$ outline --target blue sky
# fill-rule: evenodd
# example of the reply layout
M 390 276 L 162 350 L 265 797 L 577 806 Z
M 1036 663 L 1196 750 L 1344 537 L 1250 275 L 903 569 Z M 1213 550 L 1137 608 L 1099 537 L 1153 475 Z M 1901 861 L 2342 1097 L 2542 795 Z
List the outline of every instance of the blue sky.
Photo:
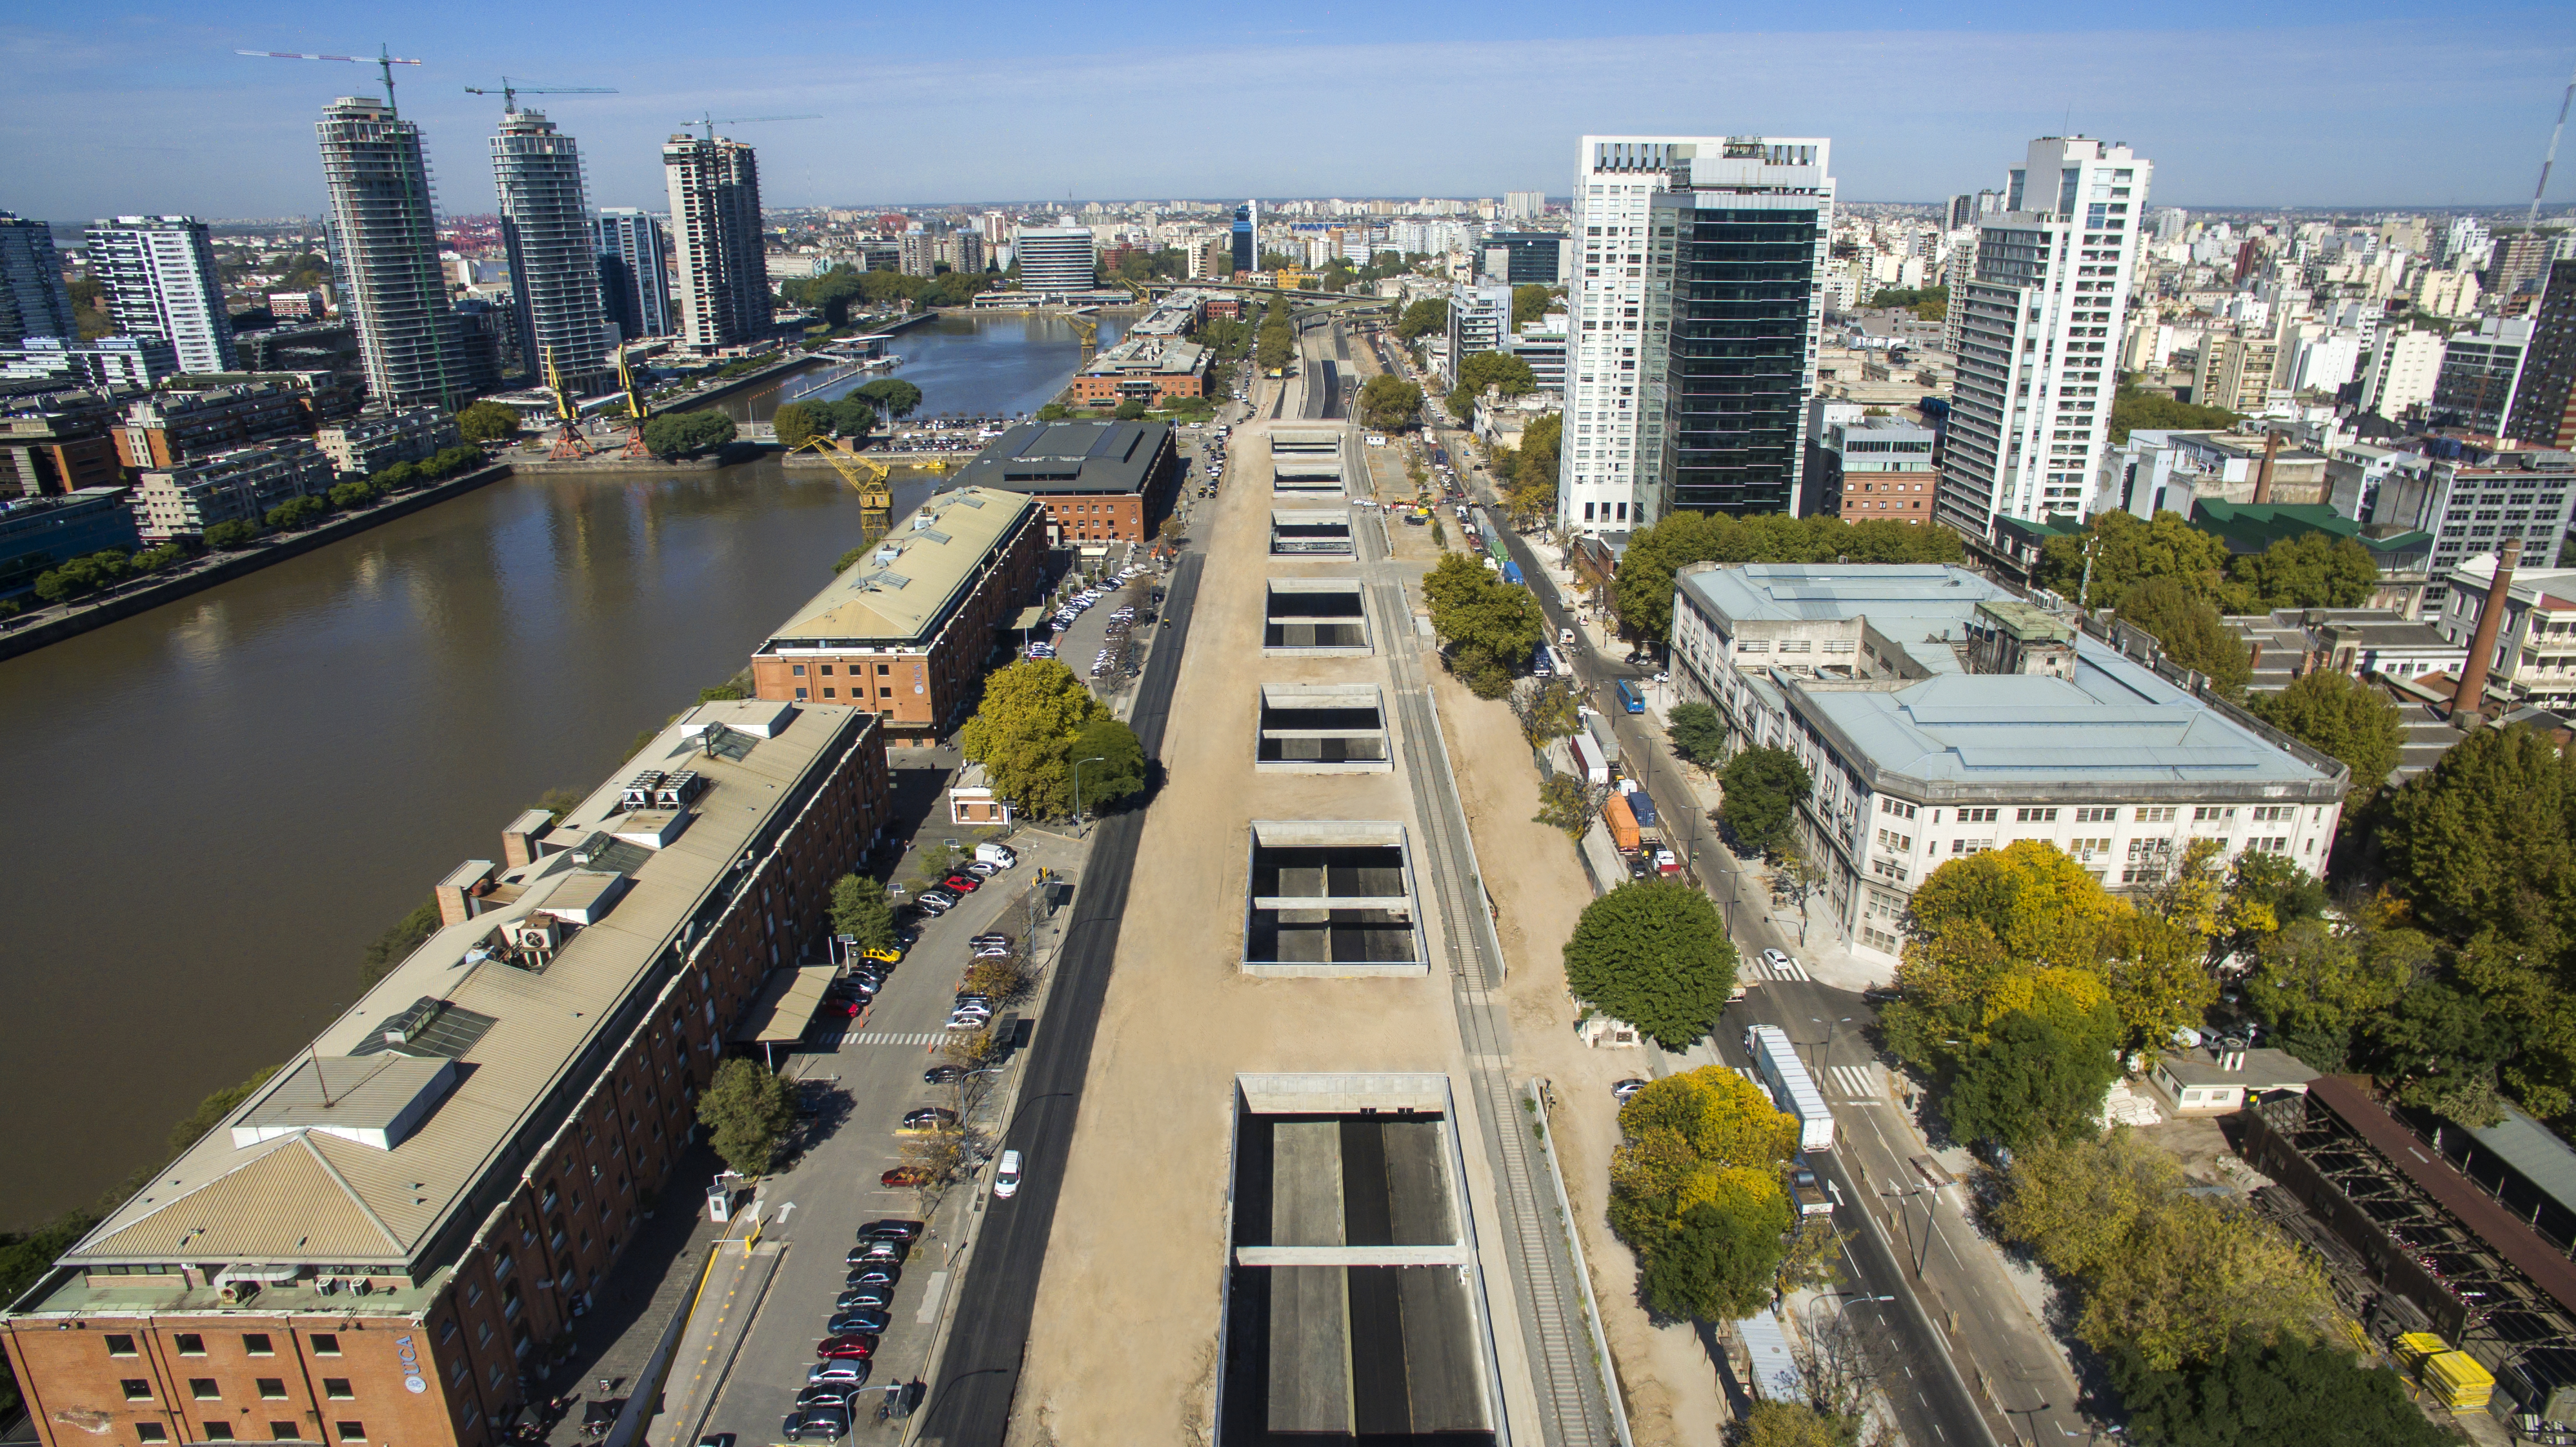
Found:
M 2184 205 L 2503 205 L 2527 200 L 2576 52 L 2576 6 L 2395 3 L 2237 5 L 2161 12 L 2091 9 L 2123 26 L 2084 25 L 2062 5 L 1858 3 L 1759 11 L 1759 22 L 1835 28 L 1720 30 L 1750 12 L 1705 4 L 1327 4 L 1306 8 L 1150 1 L 1120 6 L 761 3 L 500 4 L 479 0 L 402 4 L 56 2 L 13 5 L 0 45 L 0 209 L 65 221 L 138 210 L 233 217 L 314 213 L 323 204 L 311 122 L 331 96 L 370 90 L 373 68 L 236 58 L 234 48 L 420 56 L 397 74 L 404 113 L 424 125 L 445 211 L 492 210 L 487 138 L 500 103 L 461 90 L 502 76 L 619 88 L 621 95 L 534 100 L 582 142 L 596 205 L 663 205 L 658 145 L 684 116 L 819 113 L 824 120 L 740 127 L 759 150 L 770 205 L 1058 199 L 1565 192 L 1584 132 L 1828 135 L 1845 199 L 1926 200 L 1999 182 L 2030 137 L 2063 129 L 2129 142 L 2157 164 L 2154 202 Z M 2569 154 L 2550 196 L 2576 200 L 2576 151 Z

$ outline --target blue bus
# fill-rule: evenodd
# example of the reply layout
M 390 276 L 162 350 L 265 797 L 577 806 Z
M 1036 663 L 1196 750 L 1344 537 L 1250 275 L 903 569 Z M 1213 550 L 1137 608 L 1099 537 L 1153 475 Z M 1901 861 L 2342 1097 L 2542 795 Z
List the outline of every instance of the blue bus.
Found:
M 1645 712 L 1645 702 L 1641 693 L 1630 680 L 1623 678 L 1613 681 L 1618 700 L 1627 713 L 1638 714 Z

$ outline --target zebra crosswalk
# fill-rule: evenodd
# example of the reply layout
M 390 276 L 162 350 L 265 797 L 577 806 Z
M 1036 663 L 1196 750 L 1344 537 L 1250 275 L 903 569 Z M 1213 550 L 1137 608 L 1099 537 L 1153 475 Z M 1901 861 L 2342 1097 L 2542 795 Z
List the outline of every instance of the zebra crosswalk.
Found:
M 827 1034 L 814 1037 L 815 1043 L 837 1047 L 842 1046 L 887 1045 L 924 1046 L 935 1043 L 947 1037 L 937 1033 L 902 1033 L 859 1031 Z
M 1876 1099 L 1880 1094 L 1875 1077 L 1876 1066 L 1835 1065 L 1827 1068 L 1828 1085 L 1847 1098 L 1858 1100 Z
M 1744 960 L 1745 978 L 1752 981 L 1808 981 L 1812 977 L 1793 959 L 1783 956 L 1781 963 L 1775 964 L 1758 955 L 1747 955 Z

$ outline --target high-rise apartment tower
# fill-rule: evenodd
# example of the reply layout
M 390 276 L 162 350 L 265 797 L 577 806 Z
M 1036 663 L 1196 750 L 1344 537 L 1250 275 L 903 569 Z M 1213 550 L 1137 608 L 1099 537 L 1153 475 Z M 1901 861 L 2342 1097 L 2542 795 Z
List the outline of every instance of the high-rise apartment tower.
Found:
M 1238 273 L 1250 272 L 1258 267 L 1258 201 L 1253 199 L 1235 210 L 1230 233 L 1233 270 Z
M 342 294 L 342 313 L 355 324 L 371 400 L 387 407 L 429 403 L 452 409 L 466 401 L 475 380 L 459 348 L 455 321 L 438 263 L 434 194 L 418 127 L 373 98 L 343 97 L 331 102 L 317 128 L 329 197 L 333 260 Z
M 519 110 L 506 113 L 491 143 L 500 216 L 523 355 L 532 379 L 542 383 L 549 358 L 566 385 L 579 392 L 597 387 L 606 376 L 606 343 L 599 271 L 577 143 L 537 111 Z
M 2052 514 L 2081 515 L 2103 446 L 2118 379 L 2118 353 L 2153 168 L 2124 146 L 2081 137 L 2043 137 L 2029 144 L 2024 165 L 2010 170 L 2002 209 L 1980 222 L 1974 271 L 1949 302 L 1959 361 L 1937 510 L 1940 520 L 1969 536 L 1986 537 L 1999 517 L 2037 520 Z
M 663 149 L 671 204 L 671 237 L 678 281 L 679 331 L 684 347 L 708 354 L 767 334 L 771 311 L 763 245 L 757 167 L 753 148 L 726 138 L 707 139 L 685 134 L 672 137 Z
M 77 339 L 78 327 L 59 255 L 47 223 L 0 212 L 0 346 L 15 345 L 27 337 L 58 337 L 68 342 Z
M 1559 492 L 1560 522 L 1572 531 L 1632 531 L 1676 509 L 1741 513 L 1796 512 L 1821 310 L 1820 282 L 1831 227 L 1834 185 L 1824 138 L 1694 137 L 1584 137 L 1574 187 L 1566 395 Z
M 168 342 L 181 372 L 202 374 L 232 371 L 236 364 L 229 314 L 205 223 L 186 216 L 123 216 L 97 222 L 86 233 L 85 252 L 92 276 L 100 281 L 105 299 L 123 334 Z
M 2522 442 L 2563 450 L 2576 448 L 2576 260 L 2555 260 L 2545 278 L 2544 293 L 2532 321 L 2532 332 L 2520 388 L 2514 398 L 2504 434 Z
M 601 208 L 591 227 L 605 315 L 625 339 L 672 335 L 675 329 L 668 277 L 668 236 L 659 219 L 635 208 Z

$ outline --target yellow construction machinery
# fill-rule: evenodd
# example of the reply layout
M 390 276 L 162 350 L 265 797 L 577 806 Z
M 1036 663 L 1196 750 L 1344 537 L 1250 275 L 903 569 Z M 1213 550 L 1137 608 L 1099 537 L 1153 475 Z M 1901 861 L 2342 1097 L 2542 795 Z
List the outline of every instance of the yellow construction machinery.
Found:
M 544 355 L 546 385 L 553 398 L 557 427 L 554 443 L 549 453 L 550 460 L 579 460 L 588 457 L 592 450 L 580 432 L 578 406 L 569 388 L 565 383 L 549 346 Z
M 1067 319 L 1076 330 L 1081 341 L 1079 366 L 1088 366 L 1096 356 L 1099 324 L 1097 319 L 1073 312 Z
M 624 397 L 628 421 L 627 438 L 621 457 L 631 459 L 650 459 L 652 454 L 644 439 L 644 425 L 651 412 L 641 384 L 630 369 L 627 361 L 625 344 L 621 343 L 616 351 L 616 363 L 619 385 Z
M 872 542 L 886 533 L 891 526 L 891 494 L 886 482 L 890 471 L 885 466 L 842 449 L 829 439 L 818 436 L 810 438 L 794 450 L 810 450 L 824 458 L 861 496 L 863 541 Z

